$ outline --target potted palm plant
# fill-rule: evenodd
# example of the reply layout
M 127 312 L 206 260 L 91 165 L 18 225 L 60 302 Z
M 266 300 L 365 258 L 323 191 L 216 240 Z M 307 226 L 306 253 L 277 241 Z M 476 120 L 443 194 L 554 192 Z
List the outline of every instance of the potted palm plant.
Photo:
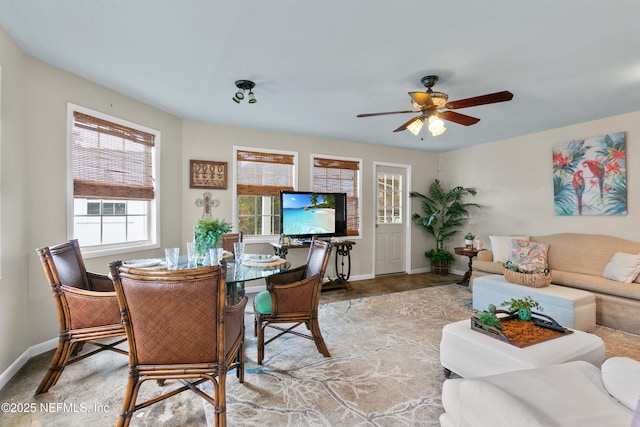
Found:
M 480 208 L 478 204 L 464 202 L 465 196 L 476 195 L 476 188 L 457 186 L 449 190 L 445 190 L 439 180 L 437 178 L 430 184 L 427 195 L 416 192 L 411 192 L 410 197 L 421 198 L 423 214 L 415 213 L 411 216 L 414 223 L 423 227 L 436 241 L 436 248 L 425 252 L 425 256 L 430 260 L 432 271 L 442 274 L 447 274 L 449 265 L 454 259 L 452 253 L 444 249 L 444 242 L 458 232 L 460 227 L 467 223 L 469 219 L 469 209 L 473 207 Z

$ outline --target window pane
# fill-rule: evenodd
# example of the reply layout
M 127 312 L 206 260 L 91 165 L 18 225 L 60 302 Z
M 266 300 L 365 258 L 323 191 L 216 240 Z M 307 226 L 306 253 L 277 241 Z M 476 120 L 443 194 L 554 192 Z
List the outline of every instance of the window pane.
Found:
M 102 243 L 105 244 L 117 243 L 126 241 L 126 227 L 127 229 L 126 217 L 122 216 L 104 216 L 103 219 L 103 234 Z
M 379 224 L 392 223 L 402 223 L 402 175 L 379 173 L 377 178 L 378 196 L 378 216 L 377 220 Z
M 128 216 L 127 235 L 127 241 L 129 242 L 146 240 L 147 220 L 147 216 Z
M 280 216 L 279 195 L 280 191 L 293 190 L 296 155 L 292 153 L 282 153 L 238 150 L 236 154 L 237 158 L 236 167 L 237 197 L 237 218 L 238 230 L 247 236 L 270 235 L 280 234 Z
M 99 245 L 101 242 L 101 218 L 98 216 L 84 216 L 80 217 L 76 216 L 74 220 L 74 228 L 75 238 L 77 238 L 82 246 L 93 245 Z

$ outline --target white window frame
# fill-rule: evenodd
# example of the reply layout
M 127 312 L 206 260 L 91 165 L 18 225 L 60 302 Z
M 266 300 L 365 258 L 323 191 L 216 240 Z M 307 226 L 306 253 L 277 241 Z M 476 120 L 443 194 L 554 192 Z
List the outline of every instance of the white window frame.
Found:
M 83 258 L 91 258 L 159 248 L 160 236 L 160 196 L 161 190 L 160 175 L 160 160 L 161 132 L 138 124 L 74 104 L 68 103 L 67 108 L 67 239 L 74 239 L 74 203 L 73 180 L 73 139 L 72 141 L 74 119 L 73 115 L 75 111 L 104 120 L 155 135 L 153 153 L 153 167 L 152 172 L 155 184 L 154 200 L 149 201 L 148 235 L 149 239 L 143 242 L 127 242 L 89 246 L 82 246 Z
M 237 205 L 238 201 L 237 192 L 237 151 L 251 151 L 278 154 L 290 155 L 294 157 L 293 178 L 294 189 L 298 189 L 298 152 L 283 150 L 268 149 L 264 148 L 244 146 L 233 146 L 233 181 L 232 208 L 232 218 L 233 228 L 236 233 L 238 230 L 238 212 Z M 247 243 L 277 243 L 279 239 L 279 235 L 267 235 L 253 236 L 243 235 L 243 241 Z
M 315 158 L 319 158 L 339 160 L 347 161 L 358 162 L 359 166 L 357 174 L 358 180 L 358 210 L 359 226 L 357 235 L 342 237 L 351 240 L 358 240 L 362 239 L 362 230 L 363 224 L 362 215 L 363 201 L 362 197 L 363 187 L 362 180 L 363 158 L 355 158 L 349 157 L 315 153 L 311 153 L 310 158 L 310 168 L 309 175 L 310 173 L 309 181 L 312 190 L 313 188 L 313 175 Z

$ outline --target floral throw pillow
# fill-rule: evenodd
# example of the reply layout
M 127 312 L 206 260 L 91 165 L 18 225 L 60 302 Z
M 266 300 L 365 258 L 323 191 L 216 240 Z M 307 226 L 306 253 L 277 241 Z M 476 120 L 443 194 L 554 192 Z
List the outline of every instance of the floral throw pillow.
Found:
M 517 266 L 525 267 L 526 271 L 542 271 L 548 267 L 547 257 L 549 245 L 544 243 L 534 242 L 523 240 L 514 239 L 511 243 L 511 249 L 509 257 L 509 261 L 510 261 Z

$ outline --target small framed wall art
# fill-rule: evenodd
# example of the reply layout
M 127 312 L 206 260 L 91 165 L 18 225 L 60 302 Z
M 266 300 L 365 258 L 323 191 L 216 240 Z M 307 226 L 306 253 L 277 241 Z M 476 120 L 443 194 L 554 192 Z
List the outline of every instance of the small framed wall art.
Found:
M 227 189 L 227 162 L 222 162 L 198 160 L 190 160 L 190 188 L 203 189 Z

